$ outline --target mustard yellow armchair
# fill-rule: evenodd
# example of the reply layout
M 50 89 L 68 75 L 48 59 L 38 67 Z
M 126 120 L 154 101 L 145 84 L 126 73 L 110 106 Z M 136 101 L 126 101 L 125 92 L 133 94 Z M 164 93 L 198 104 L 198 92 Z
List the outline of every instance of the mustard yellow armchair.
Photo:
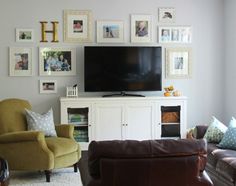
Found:
M 50 175 L 52 170 L 65 167 L 74 166 L 74 171 L 77 172 L 78 162 L 81 156 L 81 151 L 79 146 L 73 137 L 74 126 L 70 125 L 56 125 L 56 131 L 58 137 L 45 137 L 43 132 L 37 131 L 27 131 L 27 123 L 25 113 L 25 108 L 30 110 L 31 106 L 28 101 L 24 100 L 16 99 L 7 99 L 0 102 L 0 157 L 2 157 L 8 161 L 10 170 L 36 170 L 45 171 L 46 177 L 46 181 L 50 183 Z

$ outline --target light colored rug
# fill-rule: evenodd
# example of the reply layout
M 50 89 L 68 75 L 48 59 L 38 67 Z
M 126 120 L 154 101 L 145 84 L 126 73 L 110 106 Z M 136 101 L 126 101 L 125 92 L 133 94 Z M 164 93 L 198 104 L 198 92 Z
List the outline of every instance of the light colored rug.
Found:
M 11 171 L 10 174 L 10 186 L 82 186 L 82 184 L 80 174 L 79 172 L 75 173 L 73 169 L 74 168 L 67 168 L 63 169 L 53 170 L 52 174 L 51 175 L 51 181 L 50 183 L 46 182 L 46 180 L 44 172 L 35 172 L 17 171 Z

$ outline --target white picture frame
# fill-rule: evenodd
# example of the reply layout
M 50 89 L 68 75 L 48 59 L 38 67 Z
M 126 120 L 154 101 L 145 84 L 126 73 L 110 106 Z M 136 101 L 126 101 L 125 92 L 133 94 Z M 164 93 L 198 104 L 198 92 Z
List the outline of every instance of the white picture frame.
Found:
M 191 78 L 192 76 L 192 49 L 190 48 L 166 48 L 166 78 L 174 79 L 179 78 Z
M 33 42 L 34 40 L 34 30 L 32 29 L 26 29 L 20 28 L 16 28 L 16 33 L 15 31 L 16 37 L 15 35 L 16 39 L 16 42 Z
M 57 93 L 57 81 L 55 80 L 39 80 L 40 94 L 46 94 Z
M 33 75 L 32 66 L 33 68 L 32 59 L 32 48 L 30 47 L 9 47 L 9 76 L 31 76 Z
M 152 42 L 152 15 L 131 15 L 131 42 L 134 43 L 148 43 Z
M 39 48 L 39 72 L 40 76 L 72 76 L 76 75 L 76 48 L 62 47 L 43 47 Z
M 64 10 L 64 41 L 67 42 L 92 42 L 92 12 L 88 10 Z
M 97 43 L 123 43 L 124 41 L 124 23 L 123 21 L 115 20 L 97 20 Z
M 190 26 L 159 26 L 158 33 L 158 39 L 159 43 L 168 43 L 172 44 L 175 43 L 191 43 L 192 41 L 192 27 Z
M 175 9 L 176 8 L 170 7 L 161 7 L 159 8 L 158 9 L 158 19 L 159 23 L 175 23 L 176 16 Z

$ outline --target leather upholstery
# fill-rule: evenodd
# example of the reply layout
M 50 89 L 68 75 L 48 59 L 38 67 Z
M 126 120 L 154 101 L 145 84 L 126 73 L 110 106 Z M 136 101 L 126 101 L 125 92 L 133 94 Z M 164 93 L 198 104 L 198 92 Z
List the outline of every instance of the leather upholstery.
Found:
M 210 179 L 204 171 L 206 163 L 206 144 L 205 140 L 156 140 L 136 141 L 132 140 L 120 141 L 114 140 L 116 141 L 102 141 L 98 142 L 94 141 L 90 143 L 88 152 L 89 172 L 92 178 L 92 179 L 88 185 L 91 186 L 191 186 L 209 186 L 213 184 Z
M 236 184 L 236 151 L 227 149 L 221 149 L 217 147 L 217 144 L 212 143 L 208 143 L 208 150 L 207 148 L 208 155 L 206 169 L 213 182 L 215 186 L 235 186 Z M 206 132 L 207 126 L 197 126 L 196 128 L 199 135 L 197 136 L 203 137 L 205 132 Z

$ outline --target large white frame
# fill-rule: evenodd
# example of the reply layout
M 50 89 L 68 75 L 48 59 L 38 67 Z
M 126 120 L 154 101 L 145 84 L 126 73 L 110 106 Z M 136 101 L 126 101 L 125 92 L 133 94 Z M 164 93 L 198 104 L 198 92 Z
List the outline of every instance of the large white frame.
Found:
M 30 47 L 9 47 L 9 75 L 12 76 L 32 76 L 33 74 L 33 69 L 32 71 L 33 66 L 32 61 L 32 48 Z M 22 56 L 26 56 L 23 58 L 27 57 L 27 65 L 23 64 Z
M 159 26 L 158 37 L 159 44 L 160 43 L 171 43 L 169 44 L 178 43 L 191 43 L 192 41 L 192 30 L 191 26 Z
M 91 42 L 92 40 L 92 12 L 88 10 L 64 10 L 64 41 L 67 42 Z M 75 30 L 74 25 L 75 27 L 75 22 L 80 22 L 82 23 L 81 28 L 81 30 Z
M 152 15 L 131 15 L 131 42 L 134 43 L 147 43 L 152 42 Z M 144 24 L 145 32 L 139 32 L 138 29 L 139 25 L 143 23 Z M 140 33 L 142 34 L 139 34 Z
M 43 47 L 39 48 L 39 72 L 40 76 L 71 76 L 76 75 L 76 48 L 60 47 L 62 48 L 56 47 Z M 65 59 L 66 59 L 68 64 L 67 67 L 69 69 L 64 70 L 61 66 L 57 65 L 58 68 L 54 69 L 51 68 L 52 65 L 50 64 L 51 65 L 48 64 L 49 56 L 51 56 L 54 54 L 52 53 L 57 53 L 57 55 L 63 54 Z M 56 63 L 56 60 L 54 60 L 53 63 Z M 45 66 L 50 66 L 50 68 L 48 68 Z M 67 56 L 67 57 L 65 56 L 66 54 Z M 60 57 L 58 56 L 57 56 L 58 58 Z M 68 56 L 69 53 L 69 58 Z
M 191 78 L 192 76 L 192 49 L 190 48 L 166 48 L 166 78 L 171 78 L 175 79 L 176 78 Z
M 124 41 L 124 23 L 123 21 L 115 20 L 97 20 L 97 43 L 123 43 Z M 108 36 L 105 35 L 108 34 Z M 107 28 L 108 30 L 105 29 Z M 112 35 L 113 34 L 115 35 Z

